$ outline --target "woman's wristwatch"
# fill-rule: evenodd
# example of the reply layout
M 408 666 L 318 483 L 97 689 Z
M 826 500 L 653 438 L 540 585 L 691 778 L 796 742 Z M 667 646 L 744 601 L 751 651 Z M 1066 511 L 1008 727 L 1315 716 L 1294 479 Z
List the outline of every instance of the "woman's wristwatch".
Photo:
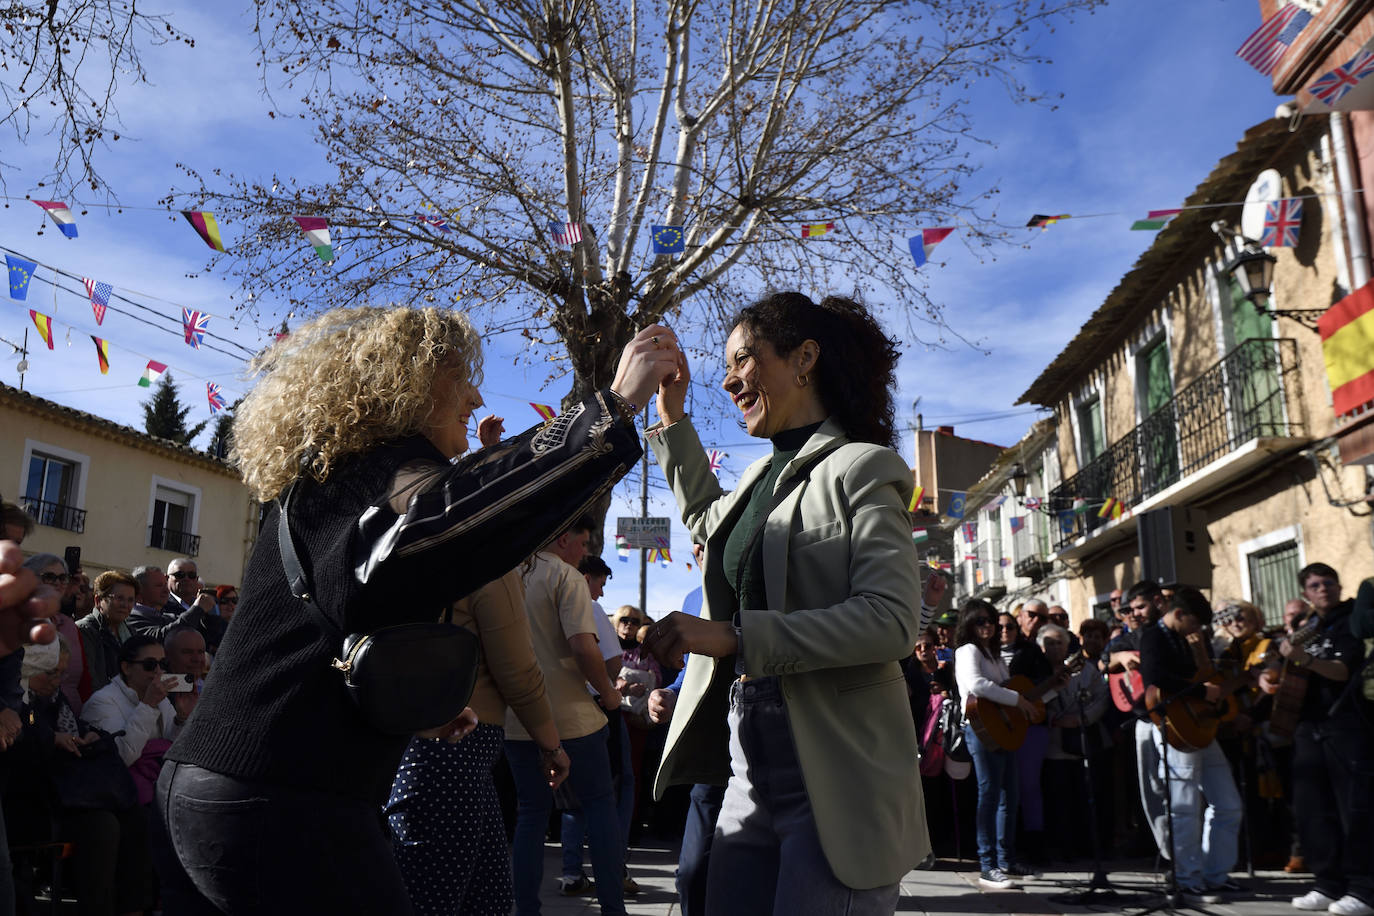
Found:
M 545 759 L 548 760 L 556 759 L 560 753 L 566 754 L 566 753 L 561 743 L 550 749 L 540 749 L 541 756 Z

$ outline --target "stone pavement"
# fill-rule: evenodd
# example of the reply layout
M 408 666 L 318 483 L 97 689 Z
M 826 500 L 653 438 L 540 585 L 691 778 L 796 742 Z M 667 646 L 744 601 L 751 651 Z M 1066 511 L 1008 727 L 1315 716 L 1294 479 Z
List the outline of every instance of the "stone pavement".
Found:
M 1052 898 L 1084 888 L 1092 867 L 1084 862 L 1085 871 L 1050 871 L 1041 879 L 1028 879 L 1020 891 L 983 891 L 977 886 L 977 868 L 969 861 L 942 860 L 933 871 L 912 871 L 903 881 L 898 913 L 961 916 L 965 914 L 1012 914 L 1131 913 L 1162 902 L 1159 892 L 1161 881 L 1151 870 L 1153 862 L 1138 860 L 1120 864 L 1124 870 L 1109 873 L 1110 881 L 1127 892 L 1120 901 L 1100 901 L 1090 906 L 1072 905 Z M 1260 871 L 1254 879 L 1239 875 L 1232 876 L 1248 888 L 1247 894 L 1228 902 L 1199 909 L 1183 908 L 1176 912 L 1222 916 L 1296 916 L 1297 912 L 1289 904 L 1289 899 L 1307 891 L 1310 876 L 1289 876 L 1280 871 Z M 630 916 L 679 916 L 673 880 L 677 849 L 651 843 L 632 849 L 630 872 L 643 890 L 638 897 L 626 900 Z M 594 897 L 562 897 L 556 887 L 561 862 L 557 843 L 546 844 L 544 912 L 553 916 L 599 913 Z

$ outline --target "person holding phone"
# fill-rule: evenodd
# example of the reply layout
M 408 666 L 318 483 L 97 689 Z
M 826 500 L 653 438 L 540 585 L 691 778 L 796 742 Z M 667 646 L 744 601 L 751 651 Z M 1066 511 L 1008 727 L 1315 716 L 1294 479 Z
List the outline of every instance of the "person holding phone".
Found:
M 155 739 L 173 740 L 180 732 L 196 703 L 195 692 L 170 692 L 181 677 L 168 673 L 166 656 L 162 645 L 154 637 L 140 634 L 130 637 L 120 648 L 120 676 L 90 697 L 83 711 L 83 718 L 90 724 L 113 735 L 122 760 L 130 767 L 139 760 L 149 742 Z

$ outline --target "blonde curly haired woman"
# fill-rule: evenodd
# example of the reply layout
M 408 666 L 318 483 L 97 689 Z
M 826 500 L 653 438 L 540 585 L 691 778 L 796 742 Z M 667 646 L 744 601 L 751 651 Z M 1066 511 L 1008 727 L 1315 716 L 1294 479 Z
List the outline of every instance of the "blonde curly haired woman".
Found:
M 449 604 L 513 568 L 611 487 L 642 454 L 630 421 L 678 360 L 676 341 L 664 327 L 646 328 L 625 347 L 614 382 L 549 422 L 461 460 L 473 411 L 480 407 L 480 336 L 460 313 L 437 309 L 354 307 L 328 311 L 272 346 L 254 365 L 260 378 L 237 412 L 232 458 L 256 498 L 270 503 L 292 487 L 289 523 L 318 607 L 339 618 L 345 632 L 368 632 L 387 625 L 434 621 Z M 289 589 L 278 545 L 279 504 L 266 516 L 244 576 L 239 607 L 195 713 L 168 754 L 157 791 L 160 861 L 165 909 L 181 913 L 412 913 L 378 815 L 408 738 L 387 735 L 369 725 L 352 704 L 331 661 L 341 648 Z M 476 724 L 468 712 L 427 736 L 455 740 Z M 561 747 L 546 748 L 551 774 L 561 762 Z

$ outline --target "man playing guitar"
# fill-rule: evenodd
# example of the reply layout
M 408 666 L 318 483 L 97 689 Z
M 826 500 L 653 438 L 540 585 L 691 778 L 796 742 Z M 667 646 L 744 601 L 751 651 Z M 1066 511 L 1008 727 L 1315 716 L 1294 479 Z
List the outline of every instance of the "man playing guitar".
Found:
M 1317 562 L 1301 569 L 1297 578 L 1305 598 L 1312 604 L 1318 619 L 1314 636 L 1299 648 L 1286 639 L 1279 647 L 1279 655 L 1290 665 L 1307 671 L 1307 684 L 1294 736 L 1294 812 L 1306 862 L 1317 881 L 1308 893 L 1291 901 L 1297 910 L 1325 911 L 1343 916 L 1369 916 L 1374 913 L 1374 737 L 1369 704 L 1361 695 L 1359 674 L 1364 662 L 1364 645 L 1349 628 L 1353 602 L 1341 599 L 1341 584 L 1334 568 Z M 1262 684 L 1271 690 L 1278 686 L 1277 666 L 1262 674 Z
M 1131 586 L 1125 597 L 1125 611 L 1121 619 L 1129 622 L 1130 630 L 1107 643 L 1106 652 L 1109 674 L 1127 677 L 1139 674 L 1140 660 L 1139 642 L 1141 634 L 1156 623 L 1163 612 L 1164 598 L 1160 587 L 1154 582 L 1143 580 Z M 1132 697 L 1131 714 L 1137 716 L 1134 733 L 1135 757 L 1140 798 L 1147 825 L 1156 844 L 1161 848 L 1165 846 L 1163 790 L 1160 762 L 1153 743 L 1154 728 L 1145 716 L 1142 687 Z M 1118 677 L 1112 688 L 1118 689 L 1123 679 Z
M 1243 806 L 1228 763 L 1220 747 L 1214 742 L 1196 750 L 1182 751 L 1170 746 L 1166 754 L 1163 728 L 1151 728 L 1155 751 L 1167 762 L 1172 823 L 1172 850 L 1161 844 L 1163 854 L 1173 854 L 1176 885 L 1191 905 L 1220 902 L 1220 893 L 1240 889 L 1229 881 L 1228 872 L 1236 861 Z M 1187 638 L 1211 620 L 1211 609 L 1201 593 L 1190 587 L 1179 587 L 1169 601 L 1167 612 L 1156 625 L 1143 629 L 1140 639 L 1140 665 L 1149 707 L 1153 709 L 1191 692 L 1215 702 L 1222 694 L 1217 684 L 1196 684 L 1198 667 L 1193 649 Z

